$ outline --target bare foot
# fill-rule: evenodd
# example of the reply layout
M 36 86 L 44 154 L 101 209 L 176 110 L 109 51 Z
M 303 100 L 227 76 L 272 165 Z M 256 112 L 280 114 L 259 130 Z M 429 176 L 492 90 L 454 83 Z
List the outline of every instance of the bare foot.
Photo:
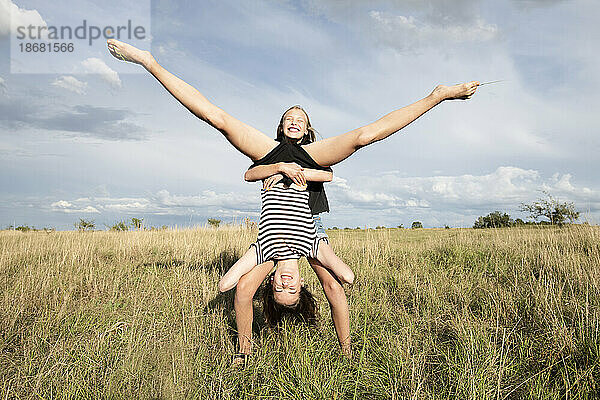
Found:
M 343 345 L 341 348 L 341 352 L 343 357 L 349 360 L 351 360 L 353 355 L 352 353 L 352 349 L 350 344 L 346 344 L 348 345 Z
M 137 64 L 146 65 L 153 59 L 152 55 L 147 51 L 143 51 L 133 46 L 115 39 L 107 39 L 107 46 L 111 54 L 116 58 L 123 61 L 132 62 Z
M 432 93 L 433 94 L 440 97 L 443 100 L 451 100 L 458 99 L 465 100 L 470 98 L 475 92 L 480 83 L 476 81 L 450 86 L 440 85 L 436 87 Z

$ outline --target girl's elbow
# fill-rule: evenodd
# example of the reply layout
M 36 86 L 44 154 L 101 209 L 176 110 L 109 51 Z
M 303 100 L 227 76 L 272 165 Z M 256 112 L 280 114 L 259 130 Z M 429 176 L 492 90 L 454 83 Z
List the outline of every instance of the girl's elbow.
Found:
M 333 179 L 333 173 L 328 173 L 325 180 L 323 181 L 327 182 L 331 182 Z

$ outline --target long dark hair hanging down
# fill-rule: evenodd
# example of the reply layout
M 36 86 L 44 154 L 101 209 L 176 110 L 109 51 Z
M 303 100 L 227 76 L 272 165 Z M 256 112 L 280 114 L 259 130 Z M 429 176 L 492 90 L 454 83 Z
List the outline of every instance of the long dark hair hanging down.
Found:
M 263 299 L 263 311 L 267 324 L 272 327 L 277 327 L 284 319 L 288 319 L 294 322 L 306 323 L 314 327 L 318 320 L 318 306 L 316 301 L 310 291 L 303 285 L 300 291 L 299 300 L 295 305 L 287 306 L 277 303 L 274 298 L 273 291 L 273 280 L 274 272 L 267 277 L 262 295 Z

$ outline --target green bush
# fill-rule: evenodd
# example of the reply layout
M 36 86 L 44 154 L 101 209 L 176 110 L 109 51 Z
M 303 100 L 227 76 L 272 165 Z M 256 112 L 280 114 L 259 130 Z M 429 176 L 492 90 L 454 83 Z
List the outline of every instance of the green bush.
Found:
M 78 222 L 74 224 L 75 228 L 76 228 L 80 231 L 94 230 L 95 226 L 95 222 L 92 220 L 86 220 L 82 218 L 80 218 Z
M 208 218 L 208 223 L 211 227 L 218 228 L 220 223 L 221 223 L 221 220 L 212 218 Z
M 495 211 L 485 216 L 481 216 L 474 222 L 473 228 L 477 229 L 490 228 L 496 228 L 509 227 L 514 225 L 514 222 L 507 213 L 502 213 L 499 211 Z
M 143 223 L 143 218 L 141 219 L 137 218 L 133 217 L 135 218 L 131 218 L 131 226 L 137 230 L 141 230 Z
M 129 229 L 128 224 L 124 221 L 120 221 L 111 226 L 110 229 L 112 231 L 128 231 Z

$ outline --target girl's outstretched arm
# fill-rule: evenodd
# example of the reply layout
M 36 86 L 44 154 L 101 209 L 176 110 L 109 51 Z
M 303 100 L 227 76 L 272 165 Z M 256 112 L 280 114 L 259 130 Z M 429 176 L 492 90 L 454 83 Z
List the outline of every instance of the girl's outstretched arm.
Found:
M 171 73 L 158 64 L 150 52 L 140 50 L 126 43 L 110 38 L 107 42 L 109 50 L 113 56 L 121 60 L 140 64 L 149 72 L 184 106 L 195 115 L 222 133 L 229 142 L 239 151 L 253 160 L 260 159 L 277 145 L 277 142 L 256 129 L 240 121 L 213 104 L 196 89 Z
M 236 322 L 238 333 L 238 352 L 244 354 L 250 354 L 252 349 L 252 332 L 253 310 L 252 300 L 255 293 L 262 282 L 272 269 L 275 264 L 271 261 L 258 265 L 240 279 L 236 289 L 234 303 Z
M 256 250 L 252 247 L 246 251 L 246 252 L 226 273 L 219 281 L 219 292 L 225 292 L 235 287 L 238 283 L 241 277 L 251 271 L 257 264 Z
M 443 101 L 455 99 L 469 99 L 475 92 L 480 82 L 472 81 L 472 82 L 451 86 L 440 85 L 428 96 L 412 104 L 389 113 L 378 120 L 370 124 L 341 135 L 314 142 L 303 146 L 312 158 L 319 164 L 323 166 L 332 166 L 347 158 L 360 148 L 384 139 L 400 130 Z

